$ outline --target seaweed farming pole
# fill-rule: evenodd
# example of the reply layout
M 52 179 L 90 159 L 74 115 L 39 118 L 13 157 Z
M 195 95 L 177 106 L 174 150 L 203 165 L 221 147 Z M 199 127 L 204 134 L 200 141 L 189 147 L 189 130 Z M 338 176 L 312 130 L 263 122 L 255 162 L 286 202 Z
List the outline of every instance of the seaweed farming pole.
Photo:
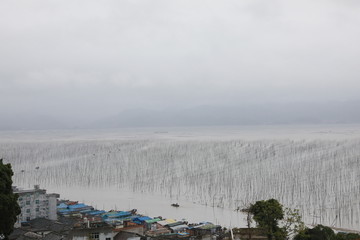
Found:
M 234 237 L 232 228 L 230 228 L 231 238 L 233 240 L 234 240 Z

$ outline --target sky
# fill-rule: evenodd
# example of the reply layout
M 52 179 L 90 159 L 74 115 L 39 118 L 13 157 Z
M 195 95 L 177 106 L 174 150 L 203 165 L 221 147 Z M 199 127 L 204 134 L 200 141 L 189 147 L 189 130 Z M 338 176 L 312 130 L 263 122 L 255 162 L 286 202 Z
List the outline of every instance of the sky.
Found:
M 28 118 L 37 123 L 39 118 L 55 122 L 65 122 L 70 126 L 77 126 L 123 114 L 132 109 L 139 109 L 164 112 L 179 109 L 195 109 L 202 106 L 241 106 L 290 104 L 307 103 L 326 104 L 353 101 L 359 101 L 360 79 L 360 2 L 356 0 L 271 0 L 151 0 L 109 0 L 105 1 L 91 0 L 58 1 L 52 0 L 2 0 L 0 4 L 0 114 L 5 116 L 0 124 L 10 126 L 13 122 L 19 128 Z

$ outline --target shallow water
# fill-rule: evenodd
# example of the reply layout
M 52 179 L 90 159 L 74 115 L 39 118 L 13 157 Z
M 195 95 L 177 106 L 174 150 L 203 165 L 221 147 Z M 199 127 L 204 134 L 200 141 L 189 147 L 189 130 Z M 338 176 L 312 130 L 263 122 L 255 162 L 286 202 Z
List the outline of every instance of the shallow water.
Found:
M 0 131 L 0 149 L 5 160 L 12 163 L 15 174 L 14 183 L 20 187 L 29 188 L 37 184 L 68 199 L 82 201 L 98 208 L 108 210 L 116 208 L 120 210 L 137 209 L 142 213 L 152 217 L 161 215 L 168 218 L 185 219 L 191 222 L 208 221 L 228 227 L 233 226 L 245 226 L 244 216 L 234 211 L 237 206 L 272 197 L 277 198 L 288 207 L 299 208 L 307 223 L 320 223 L 342 227 L 359 228 L 360 206 L 356 200 L 360 197 L 360 185 L 358 181 L 360 169 L 359 159 L 360 125 L 314 125 L 310 126 L 256 126 L 234 127 L 166 128 L 35 131 Z M 174 208 L 169 205 L 177 201 L 182 207 Z M 35 170 L 33 166 L 40 166 L 40 170 Z M 321 214 L 321 218 L 312 217 Z
M 270 125 L 248 126 L 225 126 L 203 127 L 169 127 L 147 128 L 132 128 L 110 129 L 83 129 L 61 130 L 17 131 L 0 131 L 0 141 L 13 142 L 62 141 L 77 140 L 125 140 L 148 139 L 162 139 L 185 140 L 227 140 L 238 139 L 249 140 L 272 139 L 304 139 L 308 140 L 315 139 L 347 139 L 360 138 L 360 124 L 335 124 L 333 125 Z
M 227 209 L 200 205 L 184 200 L 173 200 L 157 195 L 136 193 L 126 190 L 121 190 L 116 188 L 88 189 L 64 188 L 55 188 L 48 189 L 61 194 L 61 198 L 74 200 L 78 200 L 99 209 L 112 210 L 126 210 L 137 209 L 138 213 L 152 217 L 162 216 L 164 218 L 171 218 L 179 220 L 185 220 L 191 223 L 197 223 L 205 221 L 211 222 L 215 224 L 219 224 L 225 227 L 245 226 L 244 215 L 235 211 L 232 209 Z M 171 206 L 172 203 L 179 203 L 180 207 L 176 208 Z

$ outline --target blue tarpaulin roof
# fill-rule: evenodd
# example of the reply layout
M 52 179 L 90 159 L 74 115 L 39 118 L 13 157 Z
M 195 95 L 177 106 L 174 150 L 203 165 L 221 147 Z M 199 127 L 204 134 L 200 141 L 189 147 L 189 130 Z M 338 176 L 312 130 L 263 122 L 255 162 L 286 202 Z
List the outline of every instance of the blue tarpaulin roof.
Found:
M 83 204 L 78 204 L 76 205 L 69 205 L 68 208 L 58 208 L 58 210 L 56 210 L 60 213 L 64 213 L 62 214 L 66 213 L 79 212 L 84 213 L 85 211 L 87 212 L 92 211 L 93 207 Z
M 138 217 L 133 219 L 133 223 L 134 222 L 138 224 L 140 224 L 147 220 L 153 219 L 152 218 L 145 216 L 141 217 Z
M 84 209 L 86 210 L 81 210 L 80 213 L 86 213 L 94 211 L 91 209 Z
M 59 209 L 58 212 L 63 213 L 71 212 L 74 210 L 66 209 Z
M 99 215 L 103 213 L 105 213 L 105 211 L 101 210 L 103 211 L 95 211 L 89 212 L 86 214 L 93 215 Z
M 58 205 L 57 208 L 66 208 L 69 206 L 64 203 L 62 203 Z
M 104 214 L 103 213 L 103 218 L 120 218 L 124 217 L 131 216 L 131 213 L 129 212 L 120 211 L 118 212 L 108 212 Z
M 74 205 L 69 205 L 68 208 L 70 209 L 74 209 L 83 208 L 90 207 L 90 206 L 83 204 L 76 204 Z

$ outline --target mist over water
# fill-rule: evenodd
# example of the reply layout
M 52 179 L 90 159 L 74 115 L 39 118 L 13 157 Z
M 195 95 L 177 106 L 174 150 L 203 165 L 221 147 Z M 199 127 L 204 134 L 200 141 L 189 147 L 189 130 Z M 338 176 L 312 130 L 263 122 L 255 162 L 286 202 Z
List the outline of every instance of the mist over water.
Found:
M 360 0 L 300 0 L 296 1 L 230 0 L 139 0 L 105 1 L 91 0 L 63 1 L 33 0 L 3 0 L 0 4 L 0 158 L 13 164 L 15 185 L 29 189 L 36 183 L 69 199 L 84 201 L 100 208 L 113 209 L 137 208 L 140 212 L 167 217 L 185 218 L 191 222 L 207 220 L 227 226 L 243 225 L 243 217 L 233 210 L 260 199 L 276 198 L 286 206 L 299 209 L 306 222 L 360 229 L 360 219 L 360 101 L 359 97 L 360 81 Z M 174 201 L 182 206 L 178 209 L 169 207 Z
M 360 73 L 358 67 L 360 52 L 360 3 L 354 0 L 300 0 L 296 1 L 230 0 L 217 1 L 211 0 L 154 0 L 150 2 L 142 0 L 135 1 L 131 0 L 115 1 L 78 0 L 70 5 L 66 2 L 41 0 L 6 0 L 0 2 L 0 115 L 0 130 L 121 127 L 260 124 L 287 124 L 360 123 L 359 105 Z
M 0 150 L 5 161 L 12 163 L 15 174 L 13 179 L 16 185 L 27 188 L 37 183 L 51 191 L 60 193 L 63 197 L 95 205 L 99 208 L 128 210 L 134 208 L 154 216 L 184 218 L 191 222 L 210 221 L 227 226 L 244 225 L 243 216 L 234 212 L 235 208 L 261 199 L 276 198 L 286 206 L 299 209 L 306 223 L 319 223 L 340 227 L 359 228 L 360 205 L 357 200 L 360 196 L 359 174 L 360 170 L 360 125 L 314 125 L 312 126 L 263 126 L 196 128 L 160 128 L 60 131 L 36 131 L 0 132 Z M 174 202 L 179 202 L 182 207 L 174 209 L 169 206 Z M 38 171 L 34 166 L 41 166 Z

